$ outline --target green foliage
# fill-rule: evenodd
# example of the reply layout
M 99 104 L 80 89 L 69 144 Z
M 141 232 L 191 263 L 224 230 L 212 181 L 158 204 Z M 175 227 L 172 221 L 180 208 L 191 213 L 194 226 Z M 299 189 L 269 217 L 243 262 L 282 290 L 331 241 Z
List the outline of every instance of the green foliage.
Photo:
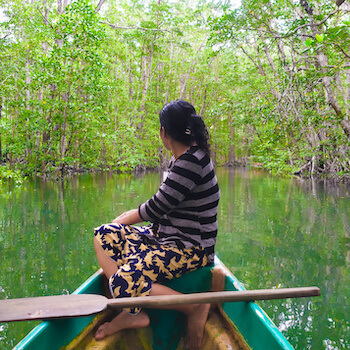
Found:
M 248 150 L 251 160 L 275 173 L 294 174 L 305 168 L 304 175 L 337 173 L 350 170 L 350 163 L 340 159 L 348 159 L 349 149 L 349 127 L 340 122 L 348 112 L 344 105 L 350 103 L 344 92 L 348 83 L 347 68 L 349 57 L 346 53 L 348 49 L 349 29 L 345 19 L 347 14 L 340 10 L 335 17 L 333 12 L 335 5 L 327 1 L 317 2 L 308 0 L 308 4 L 313 10 L 313 15 L 308 14 L 300 3 L 287 3 L 283 1 L 268 2 L 262 1 L 243 1 L 241 8 L 233 10 L 228 7 L 221 16 L 211 18 L 211 42 L 225 54 L 225 63 L 230 58 L 235 70 L 225 74 L 226 95 L 230 95 L 230 113 L 237 107 L 243 129 L 235 127 L 235 142 Z M 314 22 L 321 22 L 314 31 L 312 24 Z M 326 77 L 330 79 L 331 86 L 327 85 Z M 334 101 L 330 105 L 330 97 Z
M 0 186 L 4 184 L 5 183 L 13 183 L 17 186 L 20 186 L 23 182 L 24 178 L 21 173 L 20 170 L 12 170 L 6 165 L 4 166 L 0 166 Z
M 293 173 L 308 162 L 316 153 L 317 157 L 307 173 L 349 172 L 350 165 L 343 157 L 349 152 L 345 121 L 349 103 L 346 93 L 349 58 L 347 54 L 350 25 L 344 10 L 334 13 L 335 4 L 329 1 L 308 1 L 313 10 L 313 19 L 299 3 L 243 0 L 241 7 L 233 8 L 229 2 L 199 1 L 193 6 L 184 2 L 123 0 L 116 4 L 107 1 L 99 13 L 91 0 L 71 1 L 64 9 L 54 2 L 23 3 L 13 0 L 7 3 L 4 20 L 0 24 L 0 79 L 2 111 L 0 125 L 3 158 L 27 175 L 56 176 L 67 171 L 94 169 L 127 171 L 161 165 L 158 112 L 167 101 L 182 98 L 192 102 L 205 119 L 212 137 L 213 158 L 217 165 L 256 162 L 276 173 Z M 335 102 L 330 103 L 329 88 Z M 319 23 L 313 32 L 312 21 Z M 330 79 L 327 94 L 325 80 Z M 329 159 L 339 159 L 334 165 Z

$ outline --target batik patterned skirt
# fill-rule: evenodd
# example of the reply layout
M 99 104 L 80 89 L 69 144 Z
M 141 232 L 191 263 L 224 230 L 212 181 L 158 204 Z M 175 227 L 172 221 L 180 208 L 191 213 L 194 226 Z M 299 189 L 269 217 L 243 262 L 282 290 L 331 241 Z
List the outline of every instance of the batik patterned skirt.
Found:
M 146 296 L 150 294 L 152 283 L 159 283 L 179 277 L 185 273 L 196 270 L 201 267 L 206 266 L 208 262 L 204 249 L 197 247 L 182 249 L 168 245 L 151 245 L 143 243 L 142 235 L 152 235 L 154 234 L 151 228 L 147 226 L 133 226 L 118 224 L 105 224 L 95 229 L 95 236 L 107 255 L 116 262 L 118 268 L 116 272 L 110 277 L 109 282 L 111 292 L 115 298 L 122 297 L 127 297 Z M 126 310 L 134 315 L 140 311 L 139 307 Z

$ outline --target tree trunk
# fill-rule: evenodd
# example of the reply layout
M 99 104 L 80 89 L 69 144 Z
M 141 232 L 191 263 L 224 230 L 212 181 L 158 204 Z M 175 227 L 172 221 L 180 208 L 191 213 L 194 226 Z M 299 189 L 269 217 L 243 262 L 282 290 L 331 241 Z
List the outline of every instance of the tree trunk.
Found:
M 25 71 L 25 83 L 29 86 L 30 82 L 31 84 L 30 71 L 30 62 L 28 56 L 28 54 L 26 54 Z M 28 87 L 26 90 L 26 110 L 29 111 L 30 109 L 30 105 L 31 93 Z M 31 150 L 26 147 L 24 151 L 25 155 L 25 157 L 28 157 L 29 153 L 31 153 Z M 31 137 L 29 133 L 27 133 L 26 136 L 27 140 L 27 144 L 29 144 L 30 138 Z M 29 121 L 28 118 L 25 123 L 25 125 L 27 125 Z M 27 51 L 29 51 L 28 48 Z
M 229 159 L 229 166 L 234 166 L 236 160 L 235 157 L 235 149 L 234 145 L 235 135 L 235 128 L 233 125 L 233 119 L 234 119 L 233 115 L 230 115 L 228 119 L 229 123 L 230 133 L 230 140 Z
M 345 103 L 347 107 L 347 116 L 349 119 L 350 115 L 350 69 L 347 69 L 345 75 L 346 73 L 346 86 L 345 99 Z
M 174 43 L 175 42 L 171 41 L 170 46 L 170 54 L 169 69 L 169 73 L 168 86 L 166 95 L 165 104 L 169 102 L 171 85 L 172 81 L 173 65 L 174 44 Z
M 201 116 L 205 115 L 207 108 L 207 106 L 210 102 L 211 101 L 207 102 L 208 101 L 207 96 L 209 83 L 207 83 L 203 89 L 202 85 L 202 81 L 199 88 L 197 86 L 196 88 L 199 92 L 203 91 L 203 95 L 202 106 L 200 110 L 200 114 Z M 218 85 L 219 76 L 219 72 L 218 71 L 219 67 L 217 64 L 215 68 L 217 72 L 215 75 L 215 81 Z M 208 71 L 211 71 L 214 58 L 212 57 L 209 62 L 208 67 Z
M 144 76 L 144 87 L 142 93 L 141 111 L 145 111 L 145 104 L 151 78 L 151 73 L 153 61 L 154 47 L 154 43 L 156 39 L 155 35 L 154 38 L 150 47 L 148 59 L 146 65 L 145 63 Z
M 118 106 L 118 102 L 117 104 L 118 98 L 118 89 L 115 89 L 115 94 L 114 111 L 114 132 L 116 132 L 117 128 L 117 124 Z M 115 80 L 117 83 L 118 79 L 118 71 L 117 67 L 118 61 L 116 58 L 115 64 L 116 62 L 115 73 Z M 113 141 L 114 146 L 115 145 L 115 141 Z
M 341 71 L 337 71 L 335 77 L 336 86 L 338 89 L 339 93 L 342 97 L 344 101 L 345 110 L 346 116 L 349 116 L 349 104 L 347 100 L 347 93 L 345 88 L 344 90 L 344 88 L 341 77 Z M 345 81 L 345 84 L 347 84 L 347 78 Z
M 192 73 L 192 71 L 197 62 L 198 58 L 198 54 L 202 48 L 205 42 L 203 42 L 199 47 L 196 53 L 195 57 L 191 63 L 189 68 L 187 72 L 184 77 L 184 79 L 181 85 L 179 99 L 183 99 L 185 95 L 185 91 L 187 87 L 187 83 L 191 73 Z
M 0 164 L 2 160 L 2 148 L 1 137 L 1 133 L 0 136 Z M 2 98 L 0 101 L 0 121 L 1 123 L 2 113 L 2 107 L 3 109 L 2 102 Z
M 339 119 L 341 127 L 349 139 L 350 137 L 350 124 L 348 119 L 346 115 L 342 110 L 334 93 L 331 83 L 331 77 L 327 75 L 328 71 L 327 67 L 328 65 L 328 59 L 320 47 L 317 52 L 317 61 L 320 67 L 323 78 L 322 78 L 325 89 L 327 99 L 334 110 Z M 319 32 L 316 25 L 313 13 L 313 10 L 306 0 L 299 0 L 304 9 L 307 13 L 309 18 L 312 32 L 315 39 Z

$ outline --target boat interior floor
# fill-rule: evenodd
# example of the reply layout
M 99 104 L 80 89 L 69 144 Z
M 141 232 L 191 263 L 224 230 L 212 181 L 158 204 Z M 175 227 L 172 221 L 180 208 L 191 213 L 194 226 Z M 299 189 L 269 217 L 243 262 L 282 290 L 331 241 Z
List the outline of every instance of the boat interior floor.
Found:
M 110 320 L 116 314 L 111 311 L 107 311 L 106 313 L 96 316 L 90 324 L 68 345 L 60 350 L 112 350 L 110 349 L 126 350 L 185 350 L 184 335 L 175 339 L 171 339 L 165 344 L 159 344 L 153 334 L 152 326 L 141 329 L 134 329 L 124 330 L 100 340 L 95 340 L 94 335 L 99 325 Z M 226 315 L 220 307 L 210 312 L 205 328 L 201 350 L 248 350 L 250 349 L 239 332 L 237 330 L 232 322 Z M 159 312 L 167 312 L 163 310 Z

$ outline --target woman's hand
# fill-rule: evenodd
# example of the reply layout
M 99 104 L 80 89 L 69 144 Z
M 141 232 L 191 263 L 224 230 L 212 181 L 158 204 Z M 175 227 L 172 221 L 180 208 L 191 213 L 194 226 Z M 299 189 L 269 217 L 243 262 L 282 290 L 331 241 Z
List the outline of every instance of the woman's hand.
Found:
M 117 223 L 126 225 L 130 225 L 141 222 L 143 221 L 139 215 L 138 210 L 139 209 L 133 209 L 123 213 L 117 217 L 111 222 L 113 223 Z

